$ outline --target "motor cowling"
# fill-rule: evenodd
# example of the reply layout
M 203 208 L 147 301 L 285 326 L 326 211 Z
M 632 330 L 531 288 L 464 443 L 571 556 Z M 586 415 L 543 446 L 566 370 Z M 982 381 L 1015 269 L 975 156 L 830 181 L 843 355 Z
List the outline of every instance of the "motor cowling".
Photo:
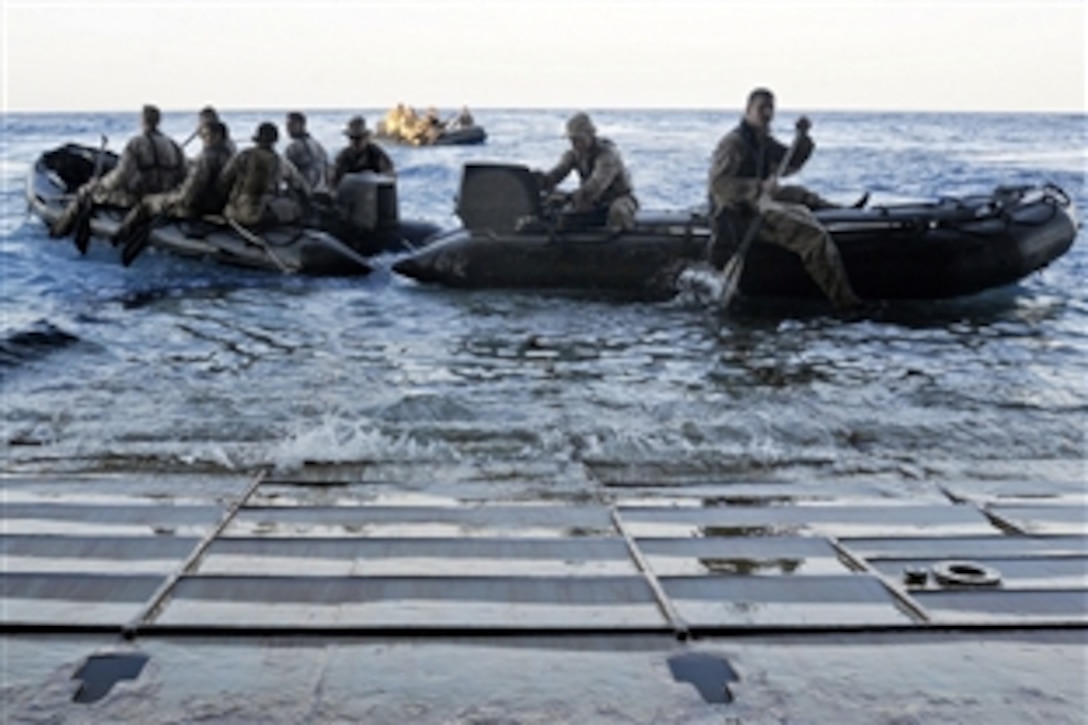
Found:
M 516 230 L 527 219 L 539 218 L 542 214 L 539 185 L 528 168 L 520 165 L 506 164 L 480 164 L 464 165 L 456 212 L 467 229 L 483 229 L 495 232 L 507 232 Z
M 342 177 L 336 189 L 336 204 L 343 214 L 347 222 L 354 228 L 365 230 L 378 230 L 396 227 L 399 223 L 398 203 L 395 179 L 390 176 L 367 171 L 347 174 Z

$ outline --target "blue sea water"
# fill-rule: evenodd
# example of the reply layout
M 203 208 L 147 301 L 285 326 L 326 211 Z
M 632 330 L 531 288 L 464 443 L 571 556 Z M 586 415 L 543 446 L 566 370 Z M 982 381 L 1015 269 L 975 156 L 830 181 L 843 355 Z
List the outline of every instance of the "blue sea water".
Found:
M 651 302 L 555 292 L 461 291 L 421 286 L 388 272 L 392 257 L 378 259 L 379 271 L 365 279 L 314 279 L 232 269 L 150 252 L 129 269 L 118 264 L 116 251 L 101 246 L 82 258 L 70 241 L 54 241 L 26 210 L 23 180 L 38 153 L 69 141 L 95 145 L 103 132 L 116 151 L 136 129 L 135 113 L 12 115 L 4 116 L 0 209 L 0 387 L 2 391 L 4 468 L 7 472 L 249 470 L 266 465 L 287 472 L 317 466 L 362 466 L 372 474 L 425 487 L 428 481 L 505 480 L 531 490 L 584 489 L 635 479 L 660 483 L 740 479 L 930 479 L 992 477 L 1084 480 L 1088 369 L 1088 261 L 1083 230 L 1069 254 L 1019 284 L 970 298 L 935 303 L 894 305 L 862 319 L 841 319 L 819 306 L 721 314 L 690 298 Z M 877 204 L 991 191 L 997 185 L 1055 182 L 1088 210 L 1086 120 L 1082 115 L 810 112 L 818 149 L 798 180 L 835 200 L 850 201 L 867 188 Z M 490 135 L 482 147 L 388 148 L 399 171 L 400 216 L 455 227 L 454 198 L 465 161 L 506 161 L 544 168 L 566 148 L 561 129 L 569 110 L 478 110 L 475 115 Z M 737 122 L 737 111 L 611 110 L 592 113 L 602 133 L 620 145 L 644 208 L 686 208 L 702 202 L 708 158 L 718 138 Z M 341 129 L 352 111 L 310 112 L 310 129 L 332 154 L 342 146 Z M 282 122 L 283 111 L 223 113 L 242 146 L 262 119 Z M 166 113 L 163 129 L 181 140 L 192 130 L 195 112 Z M 781 109 L 777 126 L 786 137 L 797 113 Z

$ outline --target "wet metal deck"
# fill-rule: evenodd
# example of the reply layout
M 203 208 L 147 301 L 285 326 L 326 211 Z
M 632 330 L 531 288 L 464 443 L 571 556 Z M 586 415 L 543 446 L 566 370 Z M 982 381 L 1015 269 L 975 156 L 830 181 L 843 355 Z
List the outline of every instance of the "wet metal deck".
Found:
M 1081 627 L 1088 623 L 1088 540 L 1083 485 L 1000 481 L 937 484 L 899 496 L 889 485 L 712 484 L 668 490 L 613 486 L 606 501 L 521 501 L 375 495 L 376 484 L 335 485 L 268 478 L 207 478 L 198 486 L 151 476 L 58 479 L 0 478 L 3 493 L 0 588 L 3 632 L 122 632 L 133 635 L 312 633 L 395 634 L 657 633 L 678 635 L 923 629 Z M 905 584 L 905 569 L 928 571 L 948 560 L 967 560 L 1000 572 L 998 586 L 947 586 L 928 575 L 923 583 Z

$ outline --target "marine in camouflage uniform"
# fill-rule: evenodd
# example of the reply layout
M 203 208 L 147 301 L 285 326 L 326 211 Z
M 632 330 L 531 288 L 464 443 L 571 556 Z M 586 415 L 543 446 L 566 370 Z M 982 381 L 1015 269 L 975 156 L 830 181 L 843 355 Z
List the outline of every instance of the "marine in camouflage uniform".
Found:
M 297 200 L 280 192 L 284 186 L 308 199 L 311 191 L 308 184 L 291 162 L 280 157 L 273 148 L 279 136 L 274 124 L 265 122 L 260 124 L 253 140 L 257 145 L 241 152 L 230 159 L 220 176 L 217 186 L 227 199 L 223 214 L 229 219 L 248 226 L 296 222 L 302 218 L 302 210 Z
M 307 132 L 305 116 L 299 112 L 290 112 L 286 119 L 286 128 L 291 140 L 283 154 L 296 168 L 314 191 L 326 191 L 329 167 L 328 156 L 322 145 Z
M 200 134 L 202 128 L 207 124 L 215 122 L 223 122 L 217 111 L 213 106 L 208 105 L 199 110 L 197 117 L 197 127 L 189 138 L 181 145 L 186 148 L 193 138 Z M 224 144 L 232 156 L 237 153 L 237 147 L 233 140 L 230 138 L 229 129 L 224 122 L 224 127 L 226 134 Z
M 799 255 L 808 273 L 833 304 L 841 308 L 855 307 L 860 301 L 850 284 L 837 247 L 828 232 L 810 211 L 838 206 L 799 186 L 778 186 L 775 176 L 789 149 L 770 135 L 769 128 L 774 109 L 773 94 L 765 89 L 757 89 L 750 94 L 744 117 L 739 125 L 721 139 L 712 158 L 708 185 L 716 242 L 710 251 L 711 263 L 719 267 L 723 265 L 729 252 L 726 241 L 755 221 L 757 213 L 762 220 L 756 240 L 778 245 Z M 798 119 L 794 152 L 783 175 L 789 175 L 800 169 L 811 155 L 815 145 L 808 134 L 809 123 L 807 118 Z
M 89 204 L 130 207 L 147 195 L 168 191 L 178 186 L 186 175 L 186 159 L 180 146 L 158 130 L 161 115 L 157 106 L 145 105 L 141 113 L 143 132 L 128 141 L 116 166 L 100 179 L 89 181 L 78 190 L 75 198 L 51 227 L 51 236 L 62 237 L 71 232 L 79 212 Z
M 186 177 L 177 189 L 167 192 L 145 196 L 126 216 L 114 236 L 114 240 L 125 239 L 136 227 L 146 223 L 152 216 L 161 215 L 182 218 L 195 218 L 220 212 L 225 201 L 217 182 L 233 153 L 228 144 L 228 132 L 224 123 L 218 121 L 204 123 L 199 132 L 204 142 L 203 150 L 190 165 Z
M 571 197 L 572 208 L 577 212 L 606 211 L 608 227 L 614 230 L 631 229 L 634 225 L 635 213 L 638 207 L 629 174 L 614 143 L 608 139 L 598 137 L 596 128 L 587 114 L 578 112 L 567 122 L 567 134 L 572 146 L 563 155 L 557 165 L 539 177 L 543 191 L 551 191 L 573 171 L 577 171 L 581 184 Z
M 367 171 L 391 175 L 395 174 L 393 162 L 384 150 L 370 140 L 370 134 L 363 117 L 354 117 L 349 122 L 344 132 L 349 139 L 349 145 L 340 151 L 335 160 L 332 175 L 331 185 L 335 189 L 345 174 Z

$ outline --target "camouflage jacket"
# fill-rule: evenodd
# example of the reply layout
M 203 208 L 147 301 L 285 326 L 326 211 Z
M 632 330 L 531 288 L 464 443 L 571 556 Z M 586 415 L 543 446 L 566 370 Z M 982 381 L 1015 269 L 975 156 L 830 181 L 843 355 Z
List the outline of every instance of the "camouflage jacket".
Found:
M 553 188 L 563 181 L 572 171 L 577 171 L 581 182 L 577 195 L 581 201 L 597 207 L 606 207 L 620 197 L 634 196 L 629 174 L 615 145 L 609 139 L 597 138 L 587 154 L 582 155 L 573 148 L 566 151 L 556 166 L 544 175 L 544 184 L 545 188 Z
M 226 197 L 225 215 L 243 224 L 257 224 L 264 220 L 268 204 L 281 192 L 281 186 L 285 185 L 308 196 L 311 191 L 306 181 L 292 164 L 271 150 L 258 147 L 251 147 L 232 157 L 221 172 L 217 186 L 219 193 Z
M 217 181 L 233 154 L 226 142 L 212 146 L 206 147 L 196 158 L 189 167 L 189 171 L 181 185 L 171 196 L 178 213 L 184 216 L 200 216 L 219 212 L 225 202 Z
M 328 156 L 321 144 L 308 134 L 301 137 L 292 139 L 284 151 L 284 155 L 297 169 L 313 190 L 324 190 L 327 184 L 328 166 Z
M 128 141 L 115 168 L 101 178 L 98 186 L 101 190 L 110 193 L 118 192 L 129 195 L 137 199 L 149 194 L 168 191 L 178 186 L 185 176 L 187 166 L 184 154 L 180 146 L 170 138 L 157 131 L 150 131 L 134 137 Z
M 714 151 L 708 177 L 708 193 L 713 209 L 751 210 L 758 201 L 760 192 L 760 183 L 778 171 L 778 167 L 788 151 L 788 147 L 770 136 L 762 136 L 744 120 L 722 138 Z M 799 170 L 809 158 L 815 145 L 809 136 L 804 135 L 797 138 L 797 147 L 783 175 L 787 176 Z
M 350 145 L 339 152 L 335 161 L 332 179 L 332 187 L 336 187 L 345 174 L 367 171 L 384 174 L 392 174 L 394 170 L 393 162 L 383 149 L 373 143 L 367 143 L 363 148 L 357 148 Z

